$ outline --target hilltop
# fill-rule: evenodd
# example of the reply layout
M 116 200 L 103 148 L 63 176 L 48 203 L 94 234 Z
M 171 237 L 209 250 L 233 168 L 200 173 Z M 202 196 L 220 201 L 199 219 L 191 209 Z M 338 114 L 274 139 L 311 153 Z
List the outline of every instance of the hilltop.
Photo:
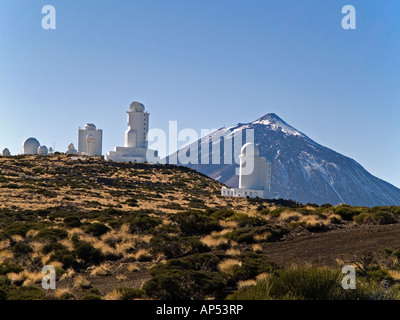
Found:
M 178 166 L 106 162 L 100 157 L 81 160 L 62 155 L 44 157 L 30 156 L 0 157 L 0 299 L 190 299 L 223 298 L 241 288 L 253 287 L 261 275 L 285 272 L 291 263 L 321 265 L 337 268 L 339 259 L 363 259 L 364 250 L 376 255 L 386 248 L 385 259 L 371 261 L 371 272 L 382 280 L 400 267 L 397 263 L 400 207 L 360 207 L 302 204 L 288 200 L 269 200 L 220 197 L 220 191 L 222 184 L 190 168 Z M 42 267 L 49 264 L 57 268 L 57 289 L 46 292 L 41 289 Z M 386 264 L 383 270 L 383 262 L 391 261 L 390 269 Z M 244 293 L 240 290 L 235 294 L 241 297 Z M 376 275 L 376 266 L 383 271 Z

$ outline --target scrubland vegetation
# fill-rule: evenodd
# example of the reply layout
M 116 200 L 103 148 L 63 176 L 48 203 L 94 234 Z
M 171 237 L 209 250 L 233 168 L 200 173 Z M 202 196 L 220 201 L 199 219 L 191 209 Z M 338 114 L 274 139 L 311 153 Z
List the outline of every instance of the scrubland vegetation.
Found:
M 400 249 L 396 247 L 365 254 L 359 261 L 354 261 L 358 273 L 356 290 L 342 290 L 340 267 L 278 265 L 264 252 L 263 244 L 280 241 L 288 241 L 294 237 L 326 232 L 349 227 L 399 223 L 400 207 L 377 207 L 373 208 L 308 204 L 303 205 L 293 201 L 226 198 L 219 196 L 221 184 L 190 169 L 168 165 L 126 164 L 104 162 L 99 158 L 77 161 L 63 155 L 55 155 L 50 157 L 18 157 L 0 158 L 0 299 L 81 299 L 85 300 L 180 299 L 399 299 L 400 277 Z M 45 291 L 41 287 L 43 265 L 54 265 L 57 275 L 57 289 Z

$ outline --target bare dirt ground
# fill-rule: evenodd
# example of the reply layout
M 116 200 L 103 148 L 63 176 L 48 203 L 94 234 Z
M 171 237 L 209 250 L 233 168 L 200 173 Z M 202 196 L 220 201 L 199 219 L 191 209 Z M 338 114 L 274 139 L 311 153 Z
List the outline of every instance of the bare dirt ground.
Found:
M 364 252 L 376 252 L 383 249 L 391 249 L 400 247 L 400 224 L 393 224 L 391 225 L 367 226 L 356 226 L 334 230 L 323 233 L 318 233 L 306 236 L 301 236 L 286 241 L 269 243 L 263 244 L 263 252 L 269 256 L 272 260 L 280 265 L 294 264 L 317 264 L 334 266 L 343 261 L 350 263 L 355 262 Z

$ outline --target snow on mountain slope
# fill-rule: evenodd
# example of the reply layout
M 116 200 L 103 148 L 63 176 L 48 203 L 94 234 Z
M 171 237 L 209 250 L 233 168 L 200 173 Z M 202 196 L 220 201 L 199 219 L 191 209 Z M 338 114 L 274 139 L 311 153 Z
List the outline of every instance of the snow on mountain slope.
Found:
M 275 114 L 270 113 L 250 123 L 236 125 L 229 128 L 222 128 L 211 135 L 209 139 L 198 140 L 198 151 L 202 150 L 202 144 L 209 144 L 213 136 L 228 132 L 232 135 L 247 129 L 254 129 L 254 142 L 258 146 L 261 156 L 266 157 L 272 164 L 271 192 L 276 192 L 283 198 L 296 200 L 305 203 L 311 202 L 319 204 L 328 203 L 335 205 L 341 203 L 364 206 L 391 205 L 400 205 L 400 189 L 370 174 L 357 162 L 317 143 L 285 122 Z M 238 166 L 232 158 L 232 164 L 223 164 L 223 153 L 224 143 L 222 139 L 220 157 L 221 164 L 212 164 L 212 151 L 209 156 L 209 164 L 201 164 L 201 153 L 199 157 L 199 164 L 188 164 L 188 166 L 197 170 L 232 187 L 238 187 L 238 177 L 234 172 Z M 181 150 L 185 152 L 191 147 L 187 146 Z M 238 156 L 237 152 L 234 156 Z

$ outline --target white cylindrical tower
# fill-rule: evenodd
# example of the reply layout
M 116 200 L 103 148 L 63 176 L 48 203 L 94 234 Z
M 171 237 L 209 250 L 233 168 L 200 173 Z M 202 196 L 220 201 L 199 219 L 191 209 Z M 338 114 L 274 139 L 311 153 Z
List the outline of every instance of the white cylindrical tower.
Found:
M 128 129 L 125 134 L 125 147 L 130 148 L 148 148 L 147 138 L 146 140 L 149 126 L 149 113 L 145 112 L 145 108 L 143 104 L 137 102 L 133 102 L 130 106 L 130 111 L 127 112 L 128 116 Z
M 88 134 L 86 138 L 87 148 L 87 155 L 89 156 L 93 156 L 95 155 L 94 151 L 94 147 L 95 139 L 93 135 L 92 134 Z
M 259 156 L 259 152 L 253 143 L 246 143 L 241 150 L 240 159 L 239 184 L 239 188 L 243 189 L 264 190 L 270 192 L 270 174 L 271 170 L 270 168 L 271 164 L 264 158 Z

